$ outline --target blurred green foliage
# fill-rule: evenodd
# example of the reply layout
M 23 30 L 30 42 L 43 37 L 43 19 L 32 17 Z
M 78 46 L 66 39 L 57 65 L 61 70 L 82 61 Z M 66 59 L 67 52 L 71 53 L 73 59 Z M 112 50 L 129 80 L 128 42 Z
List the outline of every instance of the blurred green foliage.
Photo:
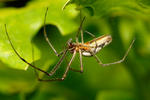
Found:
M 29 0 L 26 2 L 16 0 L 8 1 L 1 0 L 0 3 L 0 99 L 3 100 L 149 100 L 150 98 L 150 33 L 150 0 Z M 126 51 L 131 41 L 135 38 L 136 40 L 133 47 L 125 61 L 123 63 L 106 67 L 101 67 L 93 57 L 83 57 L 84 70 L 84 74 L 77 73 L 70 71 L 64 82 L 38 82 L 35 76 L 33 69 L 29 67 L 16 56 L 9 43 L 5 33 L 4 24 L 6 24 L 9 35 L 16 49 L 21 55 L 25 59 L 32 63 L 32 53 L 31 44 L 34 45 L 35 64 L 40 68 L 49 71 L 55 66 L 59 59 L 55 55 L 44 39 L 43 32 L 44 15 L 47 7 L 49 8 L 46 23 L 46 29 L 49 39 L 57 50 L 60 51 L 64 48 L 64 45 L 69 38 L 75 39 L 78 27 L 80 24 L 79 12 L 78 8 L 82 10 L 82 15 L 87 17 L 84 24 L 83 29 L 93 33 L 97 37 L 104 34 L 111 34 L 113 38 L 113 42 L 108 46 L 102 50 L 98 54 L 99 57 L 104 63 L 116 61 L 122 57 Z M 54 77 L 61 77 L 66 66 L 71 56 L 72 55 L 68 55 L 66 60 L 62 63 L 61 67 L 57 72 Z M 77 56 L 71 67 L 79 69 L 80 64 Z M 84 34 L 85 42 L 92 39 L 88 34 Z M 40 73 L 40 77 L 49 78 L 41 73 Z M 66 5 L 64 10 L 62 10 L 66 2 L 68 2 Z M 18 7 L 17 5 L 23 5 Z

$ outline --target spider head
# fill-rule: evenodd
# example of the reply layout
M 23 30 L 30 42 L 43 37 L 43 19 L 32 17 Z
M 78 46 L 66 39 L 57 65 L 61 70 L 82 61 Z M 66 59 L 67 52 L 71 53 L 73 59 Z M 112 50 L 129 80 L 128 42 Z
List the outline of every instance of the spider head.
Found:
M 71 53 L 73 53 L 74 50 L 76 46 L 76 44 L 72 42 L 72 39 L 69 39 L 67 43 L 68 48 Z
M 70 38 L 67 43 L 68 48 L 72 48 L 74 44 L 73 42 L 72 44 L 72 38 Z

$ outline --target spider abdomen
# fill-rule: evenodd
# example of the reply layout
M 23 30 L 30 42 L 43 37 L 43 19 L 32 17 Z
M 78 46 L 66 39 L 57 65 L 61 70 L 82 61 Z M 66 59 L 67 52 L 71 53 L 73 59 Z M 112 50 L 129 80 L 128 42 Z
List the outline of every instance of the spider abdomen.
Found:
M 101 36 L 88 42 L 84 43 L 84 45 L 82 46 L 86 47 L 86 50 L 82 50 L 82 55 L 85 56 L 92 56 L 92 53 L 96 54 L 97 53 L 103 48 L 110 43 L 111 43 L 112 39 L 113 38 L 109 35 L 104 35 L 102 36 Z

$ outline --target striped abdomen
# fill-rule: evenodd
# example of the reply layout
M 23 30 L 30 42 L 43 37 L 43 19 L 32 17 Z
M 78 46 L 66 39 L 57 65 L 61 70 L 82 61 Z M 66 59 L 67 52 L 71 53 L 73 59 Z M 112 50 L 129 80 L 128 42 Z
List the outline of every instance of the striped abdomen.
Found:
M 86 49 L 84 50 L 82 50 L 82 55 L 85 56 L 92 56 L 91 52 L 93 52 L 95 54 L 101 50 L 101 49 L 107 45 L 112 41 L 112 37 L 109 35 L 104 35 L 102 36 L 101 36 L 88 42 L 84 43 L 84 46 L 82 46 Z

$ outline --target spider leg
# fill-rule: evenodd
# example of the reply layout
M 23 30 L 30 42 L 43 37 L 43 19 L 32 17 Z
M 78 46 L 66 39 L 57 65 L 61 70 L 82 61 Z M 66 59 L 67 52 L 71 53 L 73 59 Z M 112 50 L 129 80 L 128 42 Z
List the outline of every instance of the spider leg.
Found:
M 85 16 L 82 20 L 78 29 L 78 31 L 76 35 L 76 43 L 79 43 L 79 40 L 78 39 L 80 31 L 81 31 L 82 36 L 83 34 L 82 30 L 82 26 L 85 19 Z M 83 40 L 83 36 L 81 37 Z M 82 42 L 83 42 L 83 41 L 82 40 Z
M 51 71 L 49 74 L 52 76 L 60 66 L 60 65 L 64 59 L 68 51 L 68 47 L 66 47 L 66 48 L 63 52 L 63 54 L 59 61 L 56 65 Z M 71 39 L 69 39 L 66 44 L 67 44 L 73 40 Z
M 86 31 L 85 32 L 94 38 L 95 38 L 95 35 L 90 32 Z M 96 40 L 95 43 L 95 47 L 94 51 L 95 53 L 98 46 Z
M 101 66 L 107 66 L 121 63 L 124 61 L 128 54 L 135 40 L 135 38 L 131 43 L 129 47 L 121 60 L 116 61 L 111 63 L 103 64 L 99 58 L 92 52 L 91 52 L 94 57 Z
M 82 73 L 81 70 L 80 68 L 80 70 L 76 69 L 70 67 L 69 70 L 76 72 L 78 72 Z
M 86 31 L 84 31 L 92 37 L 95 38 L 95 35 L 90 32 Z
M 48 74 L 51 76 L 52 76 L 58 68 L 61 63 L 63 60 L 63 59 L 65 56 L 67 52 L 67 48 L 64 53 L 63 54 L 63 55 L 60 60 L 56 65 L 51 72 L 51 73 Z M 36 77 L 39 81 L 44 80 L 40 78 L 38 73 L 36 69 L 34 69 L 34 70 Z M 34 60 L 34 49 L 32 44 L 32 53 L 33 65 L 35 65 Z M 58 65 L 58 63 L 59 63 L 59 64 Z M 57 67 L 57 68 L 56 69 L 56 67 Z
M 82 53 L 80 49 L 79 49 L 80 61 L 80 70 L 75 69 L 70 67 L 70 71 L 71 70 L 75 72 L 78 72 L 83 73 L 83 66 L 82 57 Z
M 70 68 L 70 66 L 76 55 L 76 51 L 74 51 L 73 55 L 68 65 L 67 66 L 67 67 L 62 77 L 63 78 L 54 78 L 45 80 L 43 79 L 38 80 L 40 81 L 46 81 L 44 82 L 53 81 L 63 81 L 66 77 L 67 74 Z
M 59 61 L 54 68 L 53 68 L 49 74 L 51 75 L 49 76 L 52 76 L 60 66 L 60 65 L 65 57 L 67 53 L 68 49 L 66 49 L 63 54 Z
M 81 43 L 83 44 L 84 43 L 83 34 L 83 30 L 81 28 Z
M 84 43 L 83 32 L 82 25 L 81 27 L 81 43 L 83 44 Z M 82 22 L 82 10 L 80 8 L 80 22 Z
M 71 59 L 68 65 L 67 66 L 66 70 L 62 78 L 64 79 L 66 76 L 69 70 L 70 66 L 76 55 L 76 50 L 75 50 Z
M 51 77 L 53 75 L 60 66 L 60 65 L 65 57 L 67 53 L 68 49 L 66 49 L 63 54 L 59 61 L 49 74 Z M 35 71 L 37 75 L 36 75 L 39 81 L 61 81 L 63 79 L 57 78 L 47 79 L 49 80 L 39 78 L 39 76 L 37 72 Z
M 60 65 L 65 57 L 68 51 L 68 49 L 69 48 L 65 49 L 62 56 L 59 61 L 49 74 L 51 77 L 53 75 L 60 66 Z M 37 72 L 35 68 L 35 73 L 38 80 L 41 81 L 60 81 L 64 80 L 63 76 L 62 78 L 57 78 L 47 79 L 49 80 L 39 78 L 39 74 Z M 33 60 L 34 61 L 34 49 L 32 45 L 32 56 Z M 71 64 L 73 59 L 75 58 L 73 56 L 72 59 L 70 62 L 71 62 L 69 66 L 69 68 Z M 68 45 L 69 41 L 70 43 L 72 39 L 69 39 L 67 42 Z M 33 64 L 35 63 L 33 62 Z M 66 74 L 67 74 L 67 73 L 66 72 Z
M 60 66 L 60 65 L 65 57 L 68 51 L 68 47 L 67 49 L 65 49 L 62 56 L 59 61 L 49 74 L 51 77 L 53 75 Z M 35 68 L 34 72 L 35 70 L 35 74 L 37 78 L 39 81 L 43 81 L 44 80 L 40 78 L 38 73 Z M 33 64 L 34 66 L 34 49 L 32 44 L 32 54 Z M 71 39 L 69 39 L 67 43 L 71 41 Z M 58 80 L 59 80 L 59 79 L 58 78 Z
M 65 3 L 62 8 L 62 12 L 70 2 L 70 0 L 69 0 L 66 2 Z
M 79 48 L 80 61 L 81 66 L 80 64 L 81 68 L 80 66 L 80 71 L 82 74 L 83 70 L 83 65 L 82 56 L 82 52 Z
M 7 31 L 6 24 L 5 25 L 5 31 L 10 44 L 13 50 L 18 57 L 24 62 L 30 66 L 44 73 L 49 76 L 51 75 L 47 72 L 33 65 L 27 61 L 22 57 L 20 55 L 16 50 L 14 47 L 10 38 Z
M 63 51 L 59 53 L 58 53 L 49 40 L 46 32 L 46 26 L 45 28 L 46 24 L 46 18 L 48 10 L 48 8 L 47 8 L 45 13 L 44 22 L 44 34 L 45 40 L 46 40 L 48 44 L 52 49 L 56 55 L 56 56 L 60 57 L 59 56 L 63 54 Z

